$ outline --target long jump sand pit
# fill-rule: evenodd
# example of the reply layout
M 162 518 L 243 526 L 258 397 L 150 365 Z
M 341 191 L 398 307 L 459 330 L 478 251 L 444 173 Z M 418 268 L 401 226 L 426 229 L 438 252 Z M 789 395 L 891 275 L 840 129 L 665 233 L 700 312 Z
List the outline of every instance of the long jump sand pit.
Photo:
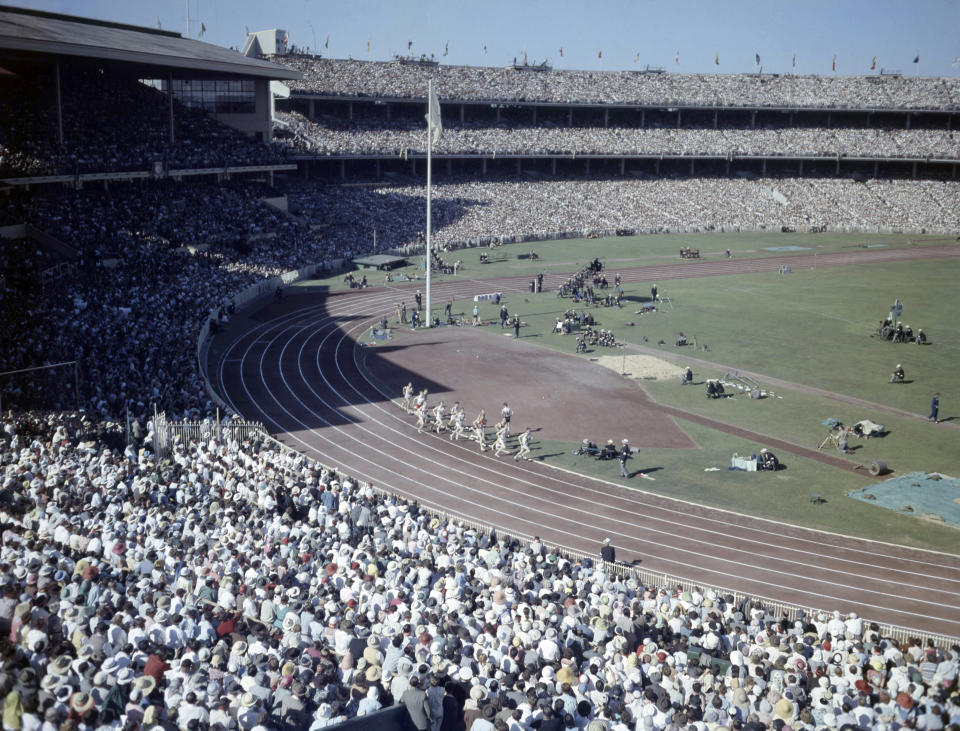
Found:
M 470 421 L 484 407 L 490 424 L 497 420 L 504 400 L 509 403 L 515 414 L 511 430 L 517 432 L 528 426 L 539 429 L 538 437 L 575 443 L 585 438 L 597 443 L 628 438 L 633 446 L 653 448 L 696 448 L 695 442 L 667 414 L 663 413 L 636 382 L 620 375 L 619 367 L 604 367 L 585 358 L 560 353 L 525 340 L 495 326 L 482 328 L 452 327 L 406 331 L 386 344 L 366 348 L 366 367 L 391 396 L 398 396 L 406 382 L 411 379 L 415 388 L 431 386 L 429 404 L 443 399 L 448 406 L 459 399 Z M 673 366 L 673 375 L 679 378 L 679 369 Z
M 597 364 L 612 370 L 619 374 L 621 373 L 630 378 L 639 379 L 674 380 L 679 384 L 682 368 L 663 359 L 648 355 L 632 354 L 624 356 L 601 356 L 595 359 Z

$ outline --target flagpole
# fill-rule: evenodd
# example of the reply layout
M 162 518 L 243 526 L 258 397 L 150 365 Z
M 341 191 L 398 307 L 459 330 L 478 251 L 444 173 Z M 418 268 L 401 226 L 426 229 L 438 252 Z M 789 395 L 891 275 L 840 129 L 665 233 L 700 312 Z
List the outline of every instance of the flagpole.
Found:
M 431 249 L 431 211 L 432 199 L 431 195 L 432 157 L 432 140 L 433 132 L 430 111 L 433 101 L 433 79 L 428 81 L 428 97 L 427 158 L 427 177 L 426 192 L 427 196 L 426 215 L 426 249 L 425 254 L 426 276 L 426 310 L 428 327 L 433 327 L 431 312 L 431 274 L 432 270 Z

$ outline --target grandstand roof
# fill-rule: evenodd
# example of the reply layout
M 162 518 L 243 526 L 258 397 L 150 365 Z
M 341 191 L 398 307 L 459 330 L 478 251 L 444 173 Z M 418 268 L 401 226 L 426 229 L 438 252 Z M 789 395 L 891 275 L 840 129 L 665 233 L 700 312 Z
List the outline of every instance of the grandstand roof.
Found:
M 277 64 L 245 57 L 236 51 L 182 37 L 179 33 L 113 22 L 5 6 L 0 6 L 0 50 L 6 55 L 55 57 L 60 56 L 127 63 L 142 67 L 145 72 L 163 70 L 164 74 L 179 70 L 205 74 L 292 80 L 302 78 L 300 72 Z

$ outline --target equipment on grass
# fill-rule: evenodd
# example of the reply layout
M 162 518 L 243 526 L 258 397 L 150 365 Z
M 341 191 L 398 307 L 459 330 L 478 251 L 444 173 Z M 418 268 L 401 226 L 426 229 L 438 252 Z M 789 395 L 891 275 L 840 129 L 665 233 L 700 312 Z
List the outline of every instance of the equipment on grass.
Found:
M 762 399 L 766 394 L 761 388 L 759 383 L 751 377 L 732 371 L 725 374 L 721 380 L 724 385 L 737 388 L 739 390 L 748 393 L 751 399 Z

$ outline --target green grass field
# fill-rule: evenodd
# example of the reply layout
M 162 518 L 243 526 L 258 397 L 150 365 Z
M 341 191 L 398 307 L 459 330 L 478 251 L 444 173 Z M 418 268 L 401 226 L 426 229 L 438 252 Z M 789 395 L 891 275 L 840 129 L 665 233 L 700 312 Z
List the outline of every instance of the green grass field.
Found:
M 960 417 L 956 379 L 960 342 L 960 299 L 955 284 L 960 278 L 960 258 L 810 269 L 810 258 L 799 259 L 791 274 L 764 273 L 657 282 L 673 304 L 656 313 L 635 315 L 638 303 L 649 298 L 651 281 L 625 286 L 625 307 L 593 309 L 599 327 L 612 329 L 620 341 L 655 349 L 678 367 L 692 356 L 709 364 L 694 367 L 697 382 L 724 374 L 729 367 L 926 416 L 933 391 L 941 392 L 941 417 Z M 875 478 L 783 454 L 788 469 L 775 474 L 726 471 L 732 452 L 751 453 L 764 446 L 682 420 L 681 425 L 699 445 L 699 450 L 643 450 L 632 468 L 656 468 L 654 481 L 634 479 L 630 484 L 636 488 L 714 506 L 842 533 L 956 553 L 960 535 L 954 528 L 846 498 L 846 491 L 873 483 Z M 820 422 L 831 416 L 849 424 L 865 418 L 885 424 L 890 432 L 883 439 L 855 440 L 850 462 L 865 464 L 881 459 L 899 474 L 915 470 L 960 475 L 960 452 L 956 430 L 784 386 L 776 386 L 774 398 L 706 400 L 703 386 L 681 387 L 678 379 L 637 381 L 657 401 L 813 449 L 828 431 Z M 955 243 L 944 239 L 864 234 L 707 234 L 546 242 L 485 249 L 493 263 L 480 265 L 478 249 L 444 255 L 465 260 L 464 277 L 484 278 L 574 271 L 596 256 L 605 262 L 610 281 L 618 268 L 677 262 L 680 246 L 699 247 L 705 259 L 719 259 L 729 247 L 737 258 L 785 254 L 763 251 L 764 247 L 803 246 L 797 255 L 878 247 L 908 247 Z M 510 295 L 506 305 L 524 319 L 523 336 L 529 343 L 573 353 L 576 338 L 549 334 L 557 316 L 573 304 L 550 293 Z M 546 463 L 620 483 L 618 466 L 572 455 L 573 444 L 537 443 L 533 456 L 548 455 Z M 897 297 L 904 303 L 903 322 L 928 333 L 931 346 L 891 344 L 871 335 Z M 681 330 L 708 349 L 677 348 L 673 343 Z M 887 377 L 898 362 L 904 366 L 909 383 L 891 385 Z M 491 304 L 481 307 L 482 316 L 493 320 L 498 308 Z M 517 258 L 533 249 L 541 256 L 540 262 Z M 473 303 L 454 303 L 454 312 L 469 312 Z M 825 497 L 827 504 L 810 504 L 813 492 Z M 585 357 L 617 354 L 601 348 Z M 324 283 L 342 287 L 342 274 Z M 380 284 L 383 276 L 373 272 L 370 284 Z

